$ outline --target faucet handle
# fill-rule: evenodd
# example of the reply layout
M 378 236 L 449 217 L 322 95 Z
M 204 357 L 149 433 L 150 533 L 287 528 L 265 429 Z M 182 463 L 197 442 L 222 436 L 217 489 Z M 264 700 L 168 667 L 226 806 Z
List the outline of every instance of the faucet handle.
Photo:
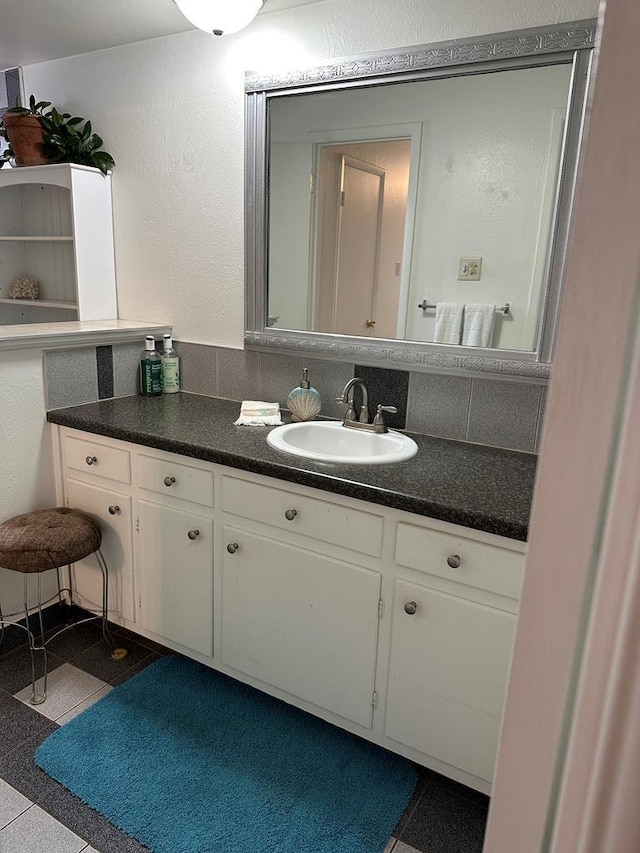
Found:
M 352 400 L 345 399 L 344 394 L 335 398 L 335 401 L 339 403 L 344 403 L 348 405 L 348 407 L 344 417 L 344 421 L 356 421 L 358 420 L 354 405 Z
M 386 406 L 378 404 L 375 417 L 374 415 L 373 425 L 377 427 L 382 427 L 382 431 L 387 431 L 386 422 L 385 424 L 383 412 L 388 412 L 394 414 L 398 412 L 397 408 L 394 406 Z

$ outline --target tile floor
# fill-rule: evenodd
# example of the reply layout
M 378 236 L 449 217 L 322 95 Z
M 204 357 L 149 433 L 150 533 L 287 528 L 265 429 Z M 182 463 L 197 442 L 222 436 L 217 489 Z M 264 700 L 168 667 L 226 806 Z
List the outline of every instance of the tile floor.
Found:
M 11 634 L 0 647 L 0 853 L 149 853 L 147 849 L 123 833 L 36 767 L 32 757 L 36 747 L 53 731 L 168 651 L 157 644 L 122 629 L 114 628 L 118 645 L 126 645 L 129 653 L 123 662 L 111 661 L 96 623 L 87 623 L 57 637 L 50 646 L 48 696 L 46 702 L 38 706 L 30 705 L 30 667 L 28 651 Z M 487 797 L 428 770 L 423 770 L 415 791 L 386 848 L 384 853 L 481 853 L 488 806 Z

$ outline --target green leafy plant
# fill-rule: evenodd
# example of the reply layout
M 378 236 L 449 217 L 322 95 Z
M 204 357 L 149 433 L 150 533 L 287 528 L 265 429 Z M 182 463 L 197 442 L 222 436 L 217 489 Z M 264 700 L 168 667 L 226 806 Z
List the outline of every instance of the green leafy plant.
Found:
M 115 163 L 111 155 L 102 149 L 103 141 L 99 135 L 93 132 L 91 122 L 83 118 L 60 111 L 48 101 L 37 101 L 31 94 L 28 107 L 16 106 L 11 108 L 6 112 L 21 115 L 36 115 L 45 132 L 44 141 L 46 155 L 54 162 L 66 162 L 95 167 L 105 174 Z M 0 156 L 0 167 L 13 158 L 14 154 L 10 146 Z M 0 133 L 8 141 L 7 133 L 3 122 L 0 122 Z
M 53 159 L 58 162 L 67 162 L 96 167 L 106 175 L 109 168 L 115 165 L 114 161 L 110 154 L 102 150 L 103 140 L 99 135 L 93 132 L 91 122 L 82 118 L 66 113 L 61 113 L 54 107 L 40 119 L 47 133 L 45 141 L 47 149 L 53 153 Z
M 29 101 L 29 106 L 27 107 L 21 106 L 17 104 L 13 107 L 8 108 L 7 112 L 24 115 L 31 115 L 29 114 L 43 116 L 45 108 L 51 106 L 51 102 L 44 101 L 36 102 L 35 97 L 31 94 Z

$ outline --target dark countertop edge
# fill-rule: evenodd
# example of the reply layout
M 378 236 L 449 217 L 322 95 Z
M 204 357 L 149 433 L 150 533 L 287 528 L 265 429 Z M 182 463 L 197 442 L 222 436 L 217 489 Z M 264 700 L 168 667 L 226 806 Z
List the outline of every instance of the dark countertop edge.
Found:
M 406 512 L 497 535 L 523 542 L 527 541 L 528 525 L 510 521 L 484 513 L 473 513 L 396 491 L 341 478 L 333 474 L 317 472 L 298 467 L 294 464 L 280 464 L 192 444 L 99 422 L 84 421 L 82 426 L 71 423 L 69 418 L 55 410 L 47 411 L 47 421 L 62 426 L 155 449 L 258 474 Z

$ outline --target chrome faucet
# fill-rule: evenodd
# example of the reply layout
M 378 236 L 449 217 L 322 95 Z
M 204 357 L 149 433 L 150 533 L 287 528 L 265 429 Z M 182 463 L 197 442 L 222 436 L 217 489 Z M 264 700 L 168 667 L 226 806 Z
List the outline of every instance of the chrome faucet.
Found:
M 354 429 L 360 429 L 378 433 L 388 432 L 383 416 L 383 412 L 397 413 L 397 407 L 378 405 L 376 413 L 372 423 L 369 423 L 369 409 L 368 404 L 369 396 L 367 387 L 362 379 L 355 377 L 348 381 L 343 390 L 341 395 L 336 398 L 336 402 L 346 403 L 348 408 L 343 421 L 343 426 Z M 359 417 L 356 412 L 353 396 L 349 400 L 349 393 L 356 386 L 360 386 L 362 393 L 362 402 Z
M 355 376 L 347 382 L 340 396 L 336 398 L 336 402 L 347 403 L 348 407 L 344 420 L 345 425 L 350 422 L 365 424 L 369 424 L 368 394 L 368 390 L 363 380 Z M 360 386 L 362 393 L 362 403 L 359 416 L 356 414 L 353 396 L 349 400 L 349 392 L 356 386 Z

